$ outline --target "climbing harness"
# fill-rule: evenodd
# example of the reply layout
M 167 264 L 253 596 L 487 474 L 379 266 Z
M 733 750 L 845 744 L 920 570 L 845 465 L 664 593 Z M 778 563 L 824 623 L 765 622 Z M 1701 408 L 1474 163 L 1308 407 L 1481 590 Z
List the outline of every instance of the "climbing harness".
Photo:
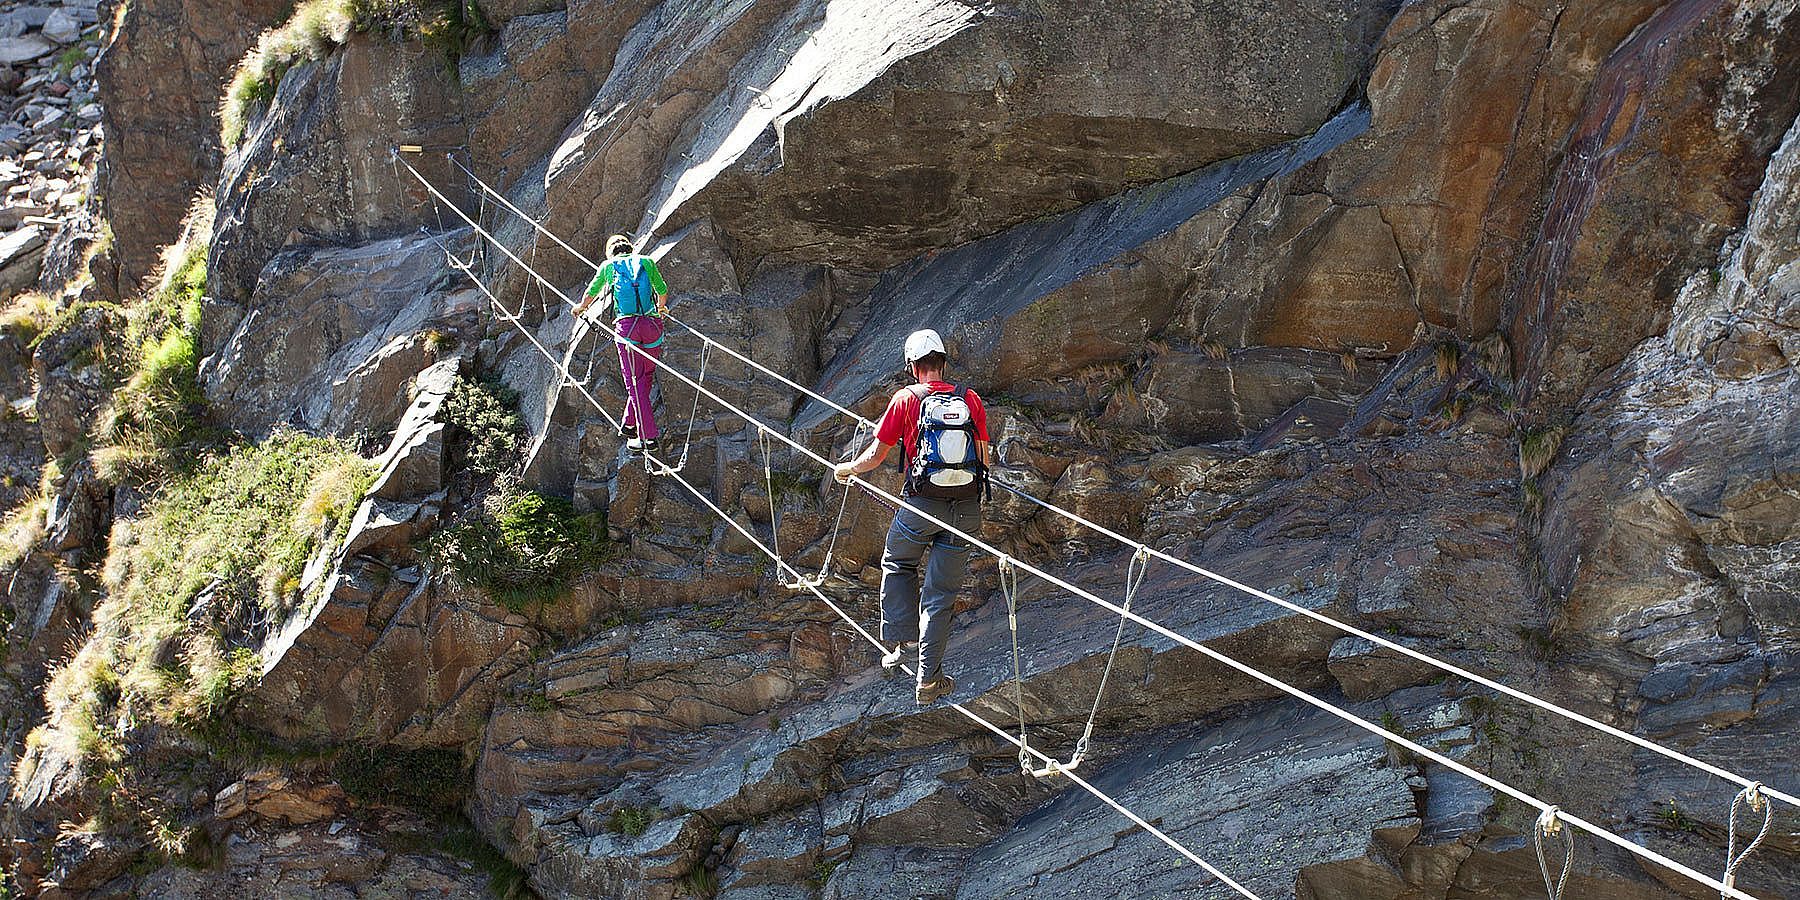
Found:
M 1184 647 L 1338 719 L 1392 741 L 1413 752 L 1496 791 L 1547 811 L 1536 833 L 1541 855 L 1541 838 L 1561 832 L 1567 849 L 1560 885 L 1565 885 L 1572 866 L 1573 837 L 1568 830 L 1577 826 L 1605 843 L 1697 882 L 1711 886 L 1738 900 L 1755 900 L 1751 895 L 1580 817 L 1561 813 L 1531 794 L 1500 781 L 1402 735 L 1398 735 L 1284 681 L 1135 612 L 1128 611 L 1075 584 L 1023 561 L 1010 561 L 1017 571 L 1040 577 L 1079 598 L 1107 608 Z M 1509 687 L 1497 683 L 1372 634 L 1375 643 L 1479 683 L 1552 712 L 1744 786 L 1753 784 L 1742 776 L 1692 758 Z M 1090 785 L 1075 772 L 1066 772 L 1067 777 L 1134 823 L 1245 896 L 1255 896 L 1142 818 Z M 409 163 L 406 169 L 438 200 L 470 225 L 498 251 L 521 266 L 563 302 L 574 306 L 574 301 L 460 209 Z M 1149 550 L 1150 554 L 1224 584 L 1359 635 L 1365 634 L 1305 608 L 1257 590 L 1164 553 Z M 1000 557 L 1006 555 L 990 543 L 909 506 L 906 501 L 860 478 L 853 483 L 888 504 L 910 509 L 985 552 Z M 784 572 L 793 572 L 792 566 L 753 535 L 677 473 L 671 477 L 770 556 Z M 952 702 L 951 707 L 988 731 L 1048 764 L 1055 761 L 981 717 Z M 769 427 L 713 390 L 699 389 L 724 409 L 764 430 L 760 436 L 766 445 Z M 879 649 L 883 645 L 815 587 L 811 591 Z M 773 435 L 820 465 L 831 466 L 830 460 L 787 435 Z M 1068 511 L 1037 501 L 1062 516 L 1071 518 L 1136 548 L 1144 545 L 1084 521 Z M 1764 788 L 1758 794 L 1800 807 L 1800 799 L 1790 793 Z M 653 359 L 651 363 L 692 386 L 694 379 L 667 363 Z M 511 323 L 520 328 L 553 365 L 561 365 L 516 319 Z M 1546 883 L 1560 897 L 1561 887 L 1550 882 L 1547 859 L 1539 856 Z M 583 396 L 616 425 L 616 420 L 583 388 Z M 542 224 L 519 213 L 541 231 L 547 231 Z M 824 402 L 843 411 L 837 403 Z M 464 271 L 479 284 L 472 272 Z M 1014 696 L 1022 700 L 1022 690 Z M 665 471 L 666 464 L 656 462 Z
M 1728 821 L 1728 839 L 1727 862 L 1721 881 L 1727 890 L 1734 888 L 1737 870 L 1770 833 L 1773 822 L 1773 804 L 1765 794 L 1761 783 L 1757 782 L 1739 792 L 1732 800 Z M 1763 813 L 1763 822 L 1756 836 L 1741 853 L 1736 851 L 1739 810 L 1744 806 Z M 1728 893 L 1721 891 L 1721 898 L 1728 897 Z
M 1572 869 L 1575 848 L 1572 832 L 1563 825 L 1559 808 L 1552 806 L 1543 810 L 1536 821 L 1533 831 L 1533 842 L 1542 875 L 1546 885 L 1549 900 L 1561 900 Z M 1543 842 L 1546 836 L 1561 835 L 1565 851 L 1560 876 L 1552 880 Z
M 1010 556 L 1003 555 L 998 558 L 997 572 L 1001 591 L 1007 605 L 1008 624 L 1011 635 L 1012 659 L 1014 675 L 1014 696 L 1019 726 L 1019 760 L 1022 773 L 1033 777 L 1048 773 L 1048 769 L 1057 765 L 1053 758 L 1048 758 L 1047 768 L 1041 773 L 1032 766 L 1023 703 L 1023 687 L 1021 655 L 1018 637 L 1018 571 Z

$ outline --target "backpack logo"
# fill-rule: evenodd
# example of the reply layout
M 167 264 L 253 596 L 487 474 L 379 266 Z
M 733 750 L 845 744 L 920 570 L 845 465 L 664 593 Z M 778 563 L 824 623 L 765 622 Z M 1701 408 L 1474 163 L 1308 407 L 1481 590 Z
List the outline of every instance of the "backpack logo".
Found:
M 977 453 L 975 431 L 965 389 L 954 385 L 950 392 L 932 392 L 921 398 L 916 453 L 907 475 L 907 493 L 928 498 L 950 500 L 972 499 L 981 495 L 984 474 Z
M 642 257 L 633 256 L 613 261 L 613 287 L 616 316 L 622 317 L 654 314 L 654 289 Z

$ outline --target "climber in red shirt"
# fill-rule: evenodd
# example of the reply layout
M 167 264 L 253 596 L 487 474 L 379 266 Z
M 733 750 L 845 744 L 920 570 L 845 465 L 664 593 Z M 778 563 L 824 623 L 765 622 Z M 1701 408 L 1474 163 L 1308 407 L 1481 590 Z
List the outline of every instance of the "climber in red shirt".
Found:
M 955 680 L 941 671 L 956 596 L 967 575 L 969 543 L 937 523 L 942 521 L 971 536 L 978 532 L 990 450 L 985 409 L 976 391 L 943 380 L 948 358 L 939 334 L 929 328 L 909 335 L 904 348 L 905 363 L 915 382 L 894 393 L 872 442 L 855 460 L 837 466 L 834 475 L 840 483 L 879 467 L 896 444 L 902 447 L 900 466 L 906 476 L 901 493 L 909 505 L 933 517 L 935 521 L 904 507 L 897 511 L 888 531 L 882 560 L 881 605 L 881 638 L 884 648 L 883 666 L 890 671 L 900 665 L 906 649 L 916 643 L 918 650 L 916 699 L 922 706 L 954 691 Z M 919 564 L 929 550 L 922 591 L 918 575 Z

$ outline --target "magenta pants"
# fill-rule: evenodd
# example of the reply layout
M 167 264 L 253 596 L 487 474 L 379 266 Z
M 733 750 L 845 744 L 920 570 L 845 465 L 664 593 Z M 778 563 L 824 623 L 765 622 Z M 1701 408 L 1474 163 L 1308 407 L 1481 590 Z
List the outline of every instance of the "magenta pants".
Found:
M 615 339 L 620 356 L 622 374 L 626 391 L 626 402 L 623 418 L 624 426 L 636 426 L 641 437 L 647 440 L 656 439 L 658 431 L 650 401 L 650 395 L 656 365 L 644 356 L 660 359 L 662 348 L 663 324 L 661 319 L 653 316 L 628 316 L 617 321 L 616 328 L 623 337 Z M 637 353 L 626 342 L 627 338 L 644 352 Z

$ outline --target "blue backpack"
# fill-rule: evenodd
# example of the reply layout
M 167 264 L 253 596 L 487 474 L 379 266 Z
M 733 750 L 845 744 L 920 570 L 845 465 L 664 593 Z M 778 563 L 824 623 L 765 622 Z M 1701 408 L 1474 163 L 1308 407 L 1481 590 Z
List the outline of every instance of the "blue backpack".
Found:
M 655 293 L 648 268 L 645 264 L 645 257 L 636 254 L 611 261 L 614 275 L 612 286 L 616 317 L 651 315 L 656 313 Z

